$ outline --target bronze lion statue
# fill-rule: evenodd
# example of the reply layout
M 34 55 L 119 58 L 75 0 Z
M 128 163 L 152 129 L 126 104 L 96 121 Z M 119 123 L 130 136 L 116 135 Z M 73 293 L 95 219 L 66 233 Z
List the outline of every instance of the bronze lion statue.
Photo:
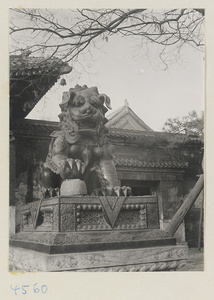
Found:
M 111 190 L 118 185 L 117 176 L 115 166 L 113 161 L 112 146 L 108 141 L 106 134 L 108 131 L 104 125 L 107 121 L 104 114 L 111 108 L 110 99 L 106 94 L 99 94 L 97 87 L 88 88 L 86 85 L 82 86 L 77 85 L 75 88 L 71 88 L 68 92 L 64 92 L 60 106 L 61 112 L 59 116 L 60 120 L 60 131 L 54 131 L 51 135 L 52 139 L 50 144 L 43 175 L 44 188 L 56 188 L 58 183 L 68 179 L 80 179 L 85 182 L 87 189 L 87 194 L 91 194 L 98 190 Z

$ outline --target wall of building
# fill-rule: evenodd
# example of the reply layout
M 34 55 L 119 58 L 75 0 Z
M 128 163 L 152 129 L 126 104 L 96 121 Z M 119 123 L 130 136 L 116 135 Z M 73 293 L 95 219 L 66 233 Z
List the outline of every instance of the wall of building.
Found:
M 16 151 L 15 158 L 16 163 L 15 168 L 15 173 L 16 181 L 14 191 L 15 189 L 15 201 L 18 205 L 30 202 L 34 200 L 40 199 L 41 195 L 42 177 L 41 179 L 42 171 L 42 166 L 45 161 L 47 154 L 50 141 L 50 137 L 44 138 L 23 137 L 17 136 L 15 142 Z

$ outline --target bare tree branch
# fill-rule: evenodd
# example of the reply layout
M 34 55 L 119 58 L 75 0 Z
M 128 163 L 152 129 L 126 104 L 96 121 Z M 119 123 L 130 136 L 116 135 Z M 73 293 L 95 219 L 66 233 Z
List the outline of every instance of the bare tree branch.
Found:
M 11 54 L 19 53 L 20 48 L 28 48 L 35 54 L 50 57 L 56 56 L 68 62 L 76 58 L 82 52 L 87 50 L 93 41 L 95 43 L 108 41 L 108 37 L 117 34 L 126 37 L 132 37 L 139 38 L 139 44 L 146 41 L 157 44 L 161 46 L 160 57 L 165 64 L 165 57 L 170 46 L 174 46 L 175 51 L 179 53 L 181 48 L 186 44 L 199 49 L 197 50 L 203 50 L 204 40 L 203 26 L 205 13 L 203 9 L 184 9 L 162 10 L 138 9 L 89 9 L 67 10 L 27 9 L 11 9 L 10 36 L 11 34 Z

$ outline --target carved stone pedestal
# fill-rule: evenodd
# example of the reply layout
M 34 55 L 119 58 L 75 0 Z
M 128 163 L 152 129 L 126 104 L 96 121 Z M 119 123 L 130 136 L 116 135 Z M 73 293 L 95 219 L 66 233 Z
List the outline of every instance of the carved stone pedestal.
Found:
M 10 237 L 10 270 L 29 271 L 150 271 L 174 270 L 185 265 L 188 255 L 188 248 L 186 244 L 177 245 L 176 239 L 168 236 L 165 231 L 159 229 L 159 218 L 157 196 L 128 197 L 94 196 L 70 197 L 61 196 L 40 202 L 28 204 L 22 207 L 22 217 L 21 232 Z
M 36 271 L 55 272 L 62 271 L 81 271 L 94 272 L 98 271 L 107 272 L 111 271 L 114 272 L 134 272 L 157 271 L 167 271 L 179 269 L 185 265 L 188 254 L 188 247 L 184 245 L 178 246 L 162 246 L 129 249 L 111 250 L 93 251 L 58 254 L 49 254 L 16 247 L 10 247 L 10 259 L 11 271 L 27 271 L 25 272 Z

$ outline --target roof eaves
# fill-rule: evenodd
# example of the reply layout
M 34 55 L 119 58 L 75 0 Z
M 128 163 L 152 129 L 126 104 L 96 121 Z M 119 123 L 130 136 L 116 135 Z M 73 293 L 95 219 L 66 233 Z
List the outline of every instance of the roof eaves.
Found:
M 124 105 L 124 106 L 117 110 L 114 115 L 111 115 L 111 117 L 107 123 L 106 124 L 107 127 L 112 127 L 116 124 L 123 118 L 128 114 L 129 114 L 134 118 L 136 122 L 146 130 L 149 131 L 154 131 L 140 119 L 128 105 Z
M 182 161 L 146 161 L 138 159 L 127 158 L 115 157 L 114 160 L 116 166 L 134 167 L 147 168 L 165 168 L 182 169 L 186 169 L 188 166 L 188 162 Z
M 17 79 L 17 77 L 22 77 L 25 79 L 29 76 L 36 76 L 34 75 L 42 76 L 40 75 L 46 76 L 55 75 L 59 76 L 61 75 L 70 73 L 72 69 L 68 64 L 64 62 L 57 58 L 45 59 L 41 57 L 29 57 L 31 56 L 26 57 L 21 55 L 12 55 L 10 58 L 10 79 L 18 80 Z

